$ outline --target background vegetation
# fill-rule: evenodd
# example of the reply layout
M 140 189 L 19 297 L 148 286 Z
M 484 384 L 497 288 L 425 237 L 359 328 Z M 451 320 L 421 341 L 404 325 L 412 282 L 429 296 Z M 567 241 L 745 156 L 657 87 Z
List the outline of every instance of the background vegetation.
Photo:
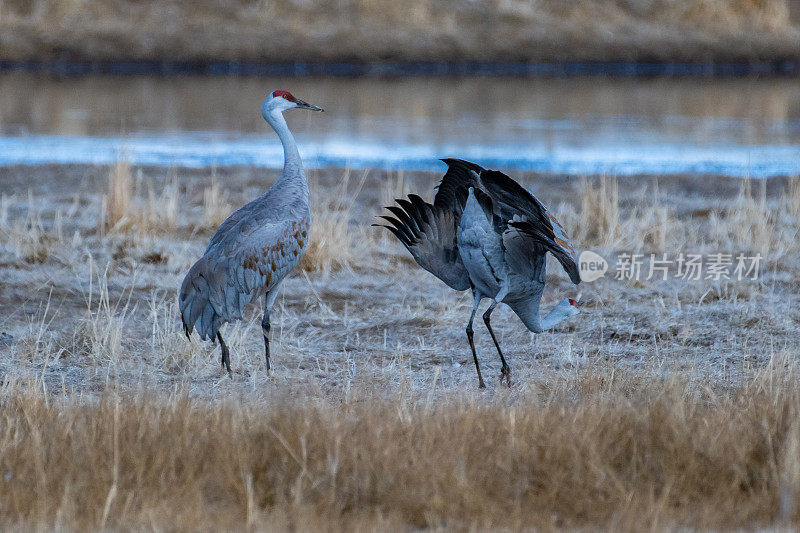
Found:
M 171 0 L 0 0 L 0 60 L 80 59 L 84 60 L 229 61 L 236 60 L 270 62 L 299 61 L 478 61 L 675 60 L 769 60 L 799 57 L 800 48 L 800 6 L 789 7 L 793 0 L 550 0 L 415 0 L 407 2 L 388 0 L 203 0 L 188 2 Z

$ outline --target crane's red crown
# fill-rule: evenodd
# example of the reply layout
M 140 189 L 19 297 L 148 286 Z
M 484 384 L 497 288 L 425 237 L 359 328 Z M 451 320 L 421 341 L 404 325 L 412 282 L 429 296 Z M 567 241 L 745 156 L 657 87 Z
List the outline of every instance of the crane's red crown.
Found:
M 272 97 L 282 97 L 291 102 L 295 102 L 295 98 L 290 92 L 283 90 L 277 90 L 272 92 Z
M 575 300 L 570 298 L 569 301 L 570 305 L 577 307 L 578 304 L 577 303 Z

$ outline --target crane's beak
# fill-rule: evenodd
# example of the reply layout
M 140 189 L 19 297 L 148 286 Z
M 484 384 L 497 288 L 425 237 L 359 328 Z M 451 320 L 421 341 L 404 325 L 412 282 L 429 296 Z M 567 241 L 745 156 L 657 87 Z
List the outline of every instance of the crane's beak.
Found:
M 308 109 L 308 110 L 324 112 L 325 111 L 321 108 L 317 106 L 308 103 L 299 99 L 295 99 L 295 102 L 297 106 L 297 108 L 304 109 Z
M 582 293 L 580 293 L 575 297 L 577 307 L 582 307 L 585 305 L 594 301 L 594 298 L 590 298 L 585 300 L 581 300 Z

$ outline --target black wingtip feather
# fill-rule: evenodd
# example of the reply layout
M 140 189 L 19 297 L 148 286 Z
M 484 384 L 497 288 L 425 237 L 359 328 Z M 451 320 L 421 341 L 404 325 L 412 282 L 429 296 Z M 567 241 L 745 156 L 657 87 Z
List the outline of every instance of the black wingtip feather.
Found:
M 407 214 L 409 220 L 409 224 L 412 228 L 417 236 L 421 234 L 423 230 L 419 223 L 419 214 L 418 214 L 415 206 L 408 200 L 402 199 L 398 199 L 397 202 Z
M 466 191 L 470 186 L 475 187 L 479 187 L 478 178 L 483 168 L 476 164 L 465 160 L 450 158 L 446 158 L 441 160 L 449 166 L 440 183 L 436 188 L 437 192 L 433 204 L 436 208 L 443 209 L 454 212 L 460 212 L 466 201 Z
M 398 230 L 394 227 L 385 225 L 373 224 L 373 226 L 382 227 L 387 229 L 394 234 L 399 241 L 407 248 L 408 248 L 412 245 L 403 234 Z
M 411 215 L 407 211 L 409 210 L 396 206 L 390 206 L 386 208 L 397 217 L 398 221 L 402 223 L 402 229 L 409 234 L 412 239 L 418 238 L 420 234 L 419 229 L 415 224 Z
M 416 210 L 416 213 L 421 221 L 429 224 L 430 220 L 428 216 L 429 210 L 427 209 L 428 205 L 422 198 L 417 195 L 413 194 L 409 194 L 408 196 Z
M 378 218 L 381 218 L 390 223 L 393 228 L 397 230 L 398 239 L 402 235 L 401 239 L 405 244 L 410 245 L 417 240 L 417 238 L 408 226 L 400 221 L 390 216 L 382 215 Z
M 556 238 L 552 230 L 552 224 L 547 216 L 547 210 L 541 202 L 520 184 L 502 172 L 493 170 L 484 170 L 481 174 L 481 181 L 491 196 L 502 204 L 506 205 L 513 210 L 522 212 L 541 226 L 550 229 L 550 238 Z

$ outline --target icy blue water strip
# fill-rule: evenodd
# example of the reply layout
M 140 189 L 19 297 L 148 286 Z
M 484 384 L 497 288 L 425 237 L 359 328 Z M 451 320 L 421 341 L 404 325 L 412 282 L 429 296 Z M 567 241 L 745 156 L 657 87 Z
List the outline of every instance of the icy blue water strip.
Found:
M 576 174 L 678 174 L 689 173 L 760 177 L 800 175 L 800 145 L 711 145 L 644 143 L 615 143 L 609 140 L 591 145 L 548 144 L 544 143 L 474 145 L 444 144 L 436 145 L 382 142 L 341 138 L 322 141 L 313 139 L 300 141 L 300 150 L 308 169 L 328 166 L 362 168 L 370 167 L 413 170 L 441 170 L 440 157 L 457 157 L 472 160 L 493 168 Z M 123 158 L 138 165 L 201 167 L 245 165 L 280 169 L 283 159 L 282 147 L 274 140 L 260 136 L 244 136 L 228 139 L 199 134 L 180 134 L 167 136 L 112 138 L 61 136 L 42 136 L 0 137 L 0 166 L 56 164 L 112 164 Z

